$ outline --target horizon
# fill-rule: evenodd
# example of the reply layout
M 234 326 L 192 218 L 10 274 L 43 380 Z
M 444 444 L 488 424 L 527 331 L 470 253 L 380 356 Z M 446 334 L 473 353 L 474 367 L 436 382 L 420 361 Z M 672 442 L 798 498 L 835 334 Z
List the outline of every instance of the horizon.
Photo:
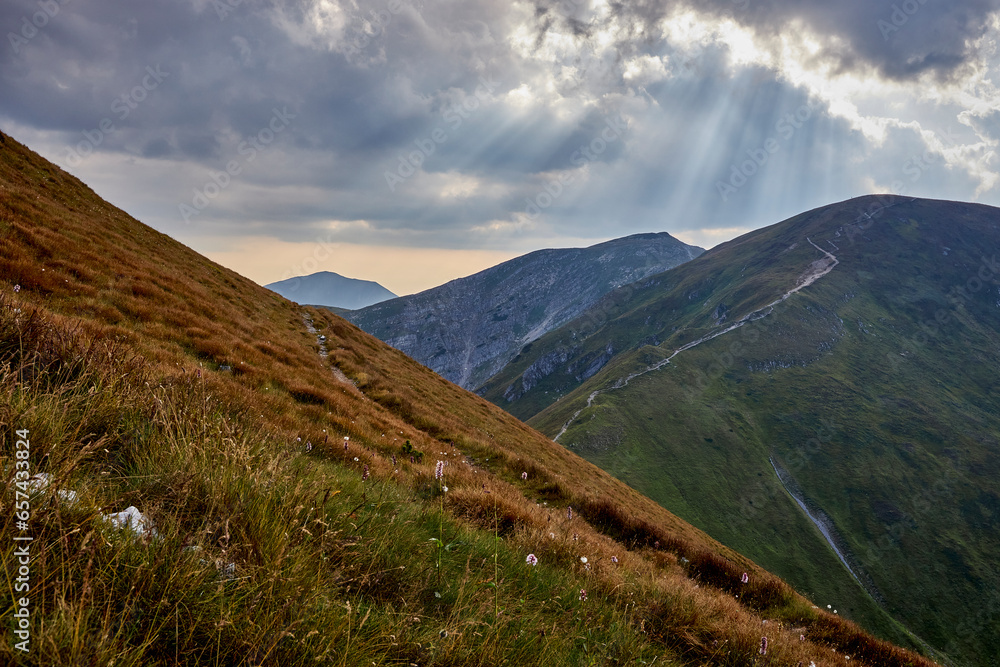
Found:
M 461 244 L 470 233 L 451 229 L 452 247 L 378 243 L 345 235 L 295 241 L 296 225 L 265 228 L 232 216 L 227 234 L 180 239 L 152 228 L 34 150 L 29 140 L 0 133 L 0 317 L 4 414 L 17 443 L 18 491 L 26 505 L 7 519 L 25 597 L 14 601 L 18 652 L 99 660 L 125 655 L 137 663 L 275 661 L 295 666 L 327 661 L 428 664 L 699 663 L 865 664 L 872 667 L 987 663 L 1000 652 L 998 511 L 996 375 L 1000 362 L 1000 266 L 988 250 L 1000 246 L 1000 210 L 990 203 L 883 193 L 823 203 L 742 232 L 743 210 L 698 231 L 715 241 L 705 255 L 675 240 L 686 232 L 585 226 L 563 236 L 524 234 L 524 245 L 613 232 L 615 239 L 577 250 L 541 250 L 430 295 L 366 308 L 382 289 L 342 289 L 334 306 L 302 279 L 271 291 L 214 261 L 205 244 L 254 273 L 294 267 L 343 276 L 343 265 L 424 281 L 516 250 L 503 244 Z M 170 191 L 169 180 L 136 187 L 156 164 L 188 169 L 189 161 L 140 161 L 118 175 L 137 201 Z M 260 183 L 278 207 L 294 201 Z M 407 234 L 432 234 L 433 227 L 413 225 Z
M 138 219 L 261 284 L 325 269 L 380 284 L 400 295 L 416 293 L 535 250 L 585 246 L 638 233 L 663 231 L 704 249 L 813 208 L 877 192 L 1000 205 L 1000 88 L 1000 13 L 992 0 L 941 4 L 747 0 L 678 1 L 662 7 L 627 7 L 596 0 L 530 3 L 475 0 L 458 8 L 434 2 L 305 0 L 300 3 L 196 0 L 150 6 L 111 0 L 80 3 L 13 0 L 0 7 L 5 44 L 0 48 L 0 127 Z
M 550 247 L 536 248 L 475 270 L 448 278 L 442 281 L 409 293 L 399 293 L 376 280 L 349 275 L 329 269 L 320 269 L 307 273 L 296 274 L 265 282 L 260 282 L 241 272 L 237 272 L 264 287 L 279 282 L 325 273 L 330 273 L 345 278 L 364 281 L 373 282 L 395 293 L 397 297 L 411 296 L 418 293 L 439 287 L 452 281 L 469 277 L 505 262 L 537 252 L 547 250 L 558 250 L 581 249 L 603 244 L 608 242 L 645 234 L 670 233 L 666 232 L 641 232 L 636 234 L 599 240 L 587 245 L 572 245 L 561 247 Z M 692 246 L 700 248 L 704 251 L 711 249 L 686 242 L 674 235 L 669 235 L 675 239 Z M 223 264 L 227 268 L 237 270 L 233 267 Z M 721 240 L 717 245 L 726 242 Z
M 613 241 L 640 235 L 665 233 L 687 245 L 697 247 L 705 252 L 747 234 L 784 221 L 776 221 L 752 230 L 743 231 L 728 238 L 725 238 L 710 246 L 701 246 L 688 242 L 676 235 L 661 231 L 641 232 L 621 237 L 617 237 L 596 241 L 586 246 L 574 245 L 555 248 L 551 247 L 533 249 L 496 263 L 486 265 L 469 273 L 464 273 L 409 293 L 399 293 L 376 280 L 348 275 L 328 269 L 317 270 L 312 272 L 292 275 L 265 283 L 257 282 L 263 287 L 278 282 L 324 273 L 332 273 L 344 278 L 373 282 L 393 292 L 398 297 L 412 296 L 421 292 L 431 290 L 453 281 L 469 277 L 505 262 L 540 251 L 547 250 L 572 249 L 577 248 L 581 249 Z M 831 206 L 860 198 L 894 196 L 887 193 L 872 193 L 865 195 L 860 195 L 841 202 L 831 202 L 823 206 Z M 235 270 L 232 266 L 226 267 Z M 245 277 L 250 277 L 241 273 Z M 800 211 L 804 213 L 809 211 Z

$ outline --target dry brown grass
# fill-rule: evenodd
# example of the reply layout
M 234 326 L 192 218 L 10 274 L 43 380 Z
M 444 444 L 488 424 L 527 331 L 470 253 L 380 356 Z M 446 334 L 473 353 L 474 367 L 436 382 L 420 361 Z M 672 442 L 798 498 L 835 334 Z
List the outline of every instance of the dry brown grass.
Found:
M 817 609 L 775 577 L 484 400 L 452 384 L 330 312 L 300 307 L 209 261 L 100 200 L 84 185 L 10 139 L 0 149 L 0 289 L 9 296 L 15 283 L 22 288 L 15 301 L 46 331 L 33 337 L 53 352 L 37 356 L 42 367 L 25 366 L 27 373 L 44 373 L 44 364 L 85 368 L 96 353 L 143 359 L 141 381 L 203 392 L 234 418 L 254 424 L 276 442 L 310 441 L 314 460 L 358 472 L 365 464 L 378 479 L 391 480 L 417 503 L 435 504 L 434 462 L 447 460 L 445 509 L 460 525 L 500 535 L 507 549 L 536 553 L 543 562 L 583 581 L 609 608 L 622 609 L 644 636 L 694 664 L 744 665 L 766 634 L 771 642 L 766 664 L 843 664 L 844 652 L 869 665 L 931 665 L 925 660 L 875 640 L 844 620 Z M 74 358 L 62 358 L 59 335 L 97 342 Z M 316 339 L 304 329 L 304 312 L 327 337 L 328 359 L 320 359 Z M 164 487 L 157 502 L 179 504 L 191 489 Z M 374 600 L 404 583 L 378 580 L 367 583 Z M 405 441 L 426 454 L 413 464 L 401 449 Z M 347 387 L 331 369 L 337 368 L 355 384 Z M 0 345 L 12 345 L 17 336 L 5 331 Z M 749 572 L 750 586 L 738 583 L 742 572 Z M 581 566 L 580 555 L 587 556 L 590 570 Z M 348 453 L 343 450 L 343 436 L 350 436 Z

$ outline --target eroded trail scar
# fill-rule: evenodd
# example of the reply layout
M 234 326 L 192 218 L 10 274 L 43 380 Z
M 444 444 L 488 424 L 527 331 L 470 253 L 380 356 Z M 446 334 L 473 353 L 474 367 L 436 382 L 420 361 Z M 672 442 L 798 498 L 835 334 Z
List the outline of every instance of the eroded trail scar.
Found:
M 790 296 L 811 285 L 832 271 L 839 263 L 837 257 L 817 245 L 807 237 L 808 242 L 826 256 L 811 263 L 805 272 L 797 279 L 794 287 L 770 303 L 746 315 L 736 322 L 723 329 L 710 333 L 675 350 L 667 358 L 640 371 L 619 379 L 607 389 L 597 390 L 591 393 L 585 406 L 576 412 L 562 427 L 553 440 L 558 441 L 583 411 L 591 406 L 594 400 L 599 394 L 627 386 L 632 379 L 660 369 L 670 363 L 672 359 L 682 352 L 739 328 L 750 322 L 763 318 L 770 314 L 775 306 L 787 300 Z
M 317 343 L 319 347 L 319 355 L 323 360 L 327 359 L 329 355 L 326 336 L 319 334 L 311 318 L 308 314 L 304 313 L 302 315 L 305 326 L 308 332 L 316 337 Z M 339 382 L 348 386 L 363 399 L 368 400 L 364 394 L 351 379 L 346 376 L 340 369 L 333 365 L 330 365 L 330 369 L 335 379 Z
M 328 350 L 326 344 L 326 338 L 324 335 L 320 335 L 314 325 L 313 321 L 308 314 L 303 313 L 302 317 L 308 332 L 316 337 L 319 348 L 319 355 L 323 358 L 328 358 Z

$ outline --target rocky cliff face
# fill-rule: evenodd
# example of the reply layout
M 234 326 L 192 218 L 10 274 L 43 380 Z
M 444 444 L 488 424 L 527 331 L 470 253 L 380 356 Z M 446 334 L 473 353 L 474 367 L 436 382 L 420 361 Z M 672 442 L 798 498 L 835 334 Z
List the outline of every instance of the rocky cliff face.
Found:
M 476 274 L 415 295 L 394 299 L 344 315 L 354 323 L 464 388 L 475 389 L 506 365 L 526 344 L 575 317 L 612 289 L 666 270 L 701 255 L 703 249 L 685 244 L 666 233 L 629 236 L 586 248 L 542 250 L 511 260 Z

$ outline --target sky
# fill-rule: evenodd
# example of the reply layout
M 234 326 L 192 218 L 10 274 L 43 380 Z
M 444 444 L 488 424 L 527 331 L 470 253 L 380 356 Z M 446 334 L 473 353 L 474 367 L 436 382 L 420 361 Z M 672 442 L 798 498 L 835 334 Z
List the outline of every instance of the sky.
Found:
M 705 248 L 813 208 L 866 194 L 883 192 L 1000 205 L 1000 0 L 642 0 L 620 3 L 590 0 L 5 0 L 0 5 L 0 129 L 83 180 L 103 197 L 153 227 L 261 284 L 323 270 L 379 282 L 398 294 L 414 293 L 539 248 L 584 246 L 635 233 L 663 231 Z

